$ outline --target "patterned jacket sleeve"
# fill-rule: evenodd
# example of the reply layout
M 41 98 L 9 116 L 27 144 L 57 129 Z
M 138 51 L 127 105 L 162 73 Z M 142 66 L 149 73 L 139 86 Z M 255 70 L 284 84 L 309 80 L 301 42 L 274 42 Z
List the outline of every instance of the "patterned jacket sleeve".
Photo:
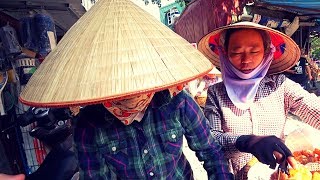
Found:
M 299 117 L 300 117 L 300 119 L 316 129 L 320 129 L 320 97 L 317 97 L 314 93 L 310 93 L 305 90 L 298 84 L 287 78 L 286 78 L 283 83 L 285 90 L 285 103 L 286 109 Z
M 210 124 L 211 132 L 213 135 L 219 142 L 222 146 L 225 152 L 225 156 L 228 158 L 232 158 L 233 156 L 237 156 L 237 153 L 240 153 L 235 146 L 236 141 L 239 136 L 232 133 L 227 133 L 223 132 L 222 127 L 223 116 L 220 107 L 217 96 L 214 90 L 214 86 L 210 86 L 208 90 L 208 92 L 206 104 L 204 111 L 204 113 Z
M 228 165 L 220 145 L 214 138 L 211 134 L 208 122 L 200 108 L 193 99 L 189 95 L 185 95 L 183 110 L 184 117 L 182 123 L 185 129 L 185 135 L 189 145 L 190 149 L 196 152 L 196 156 L 198 157 L 199 161 L 204 161 L 204 167 L 208 174 L 209 179 L 233 179 L 233 175 L 229 172 Z
M 95 143 L 95 129 L 92 124 L 88 123 L 86 119 L 80 116 L 76 123 L 74 130 L 74 142 L 76 155 L 78 159 L 79 165 L 80 179 L 94 179 L 101 180 L 109 178 L 105 176 L 108 174 L 108 169 L 105 164 L 104 159 L 98 148 Z

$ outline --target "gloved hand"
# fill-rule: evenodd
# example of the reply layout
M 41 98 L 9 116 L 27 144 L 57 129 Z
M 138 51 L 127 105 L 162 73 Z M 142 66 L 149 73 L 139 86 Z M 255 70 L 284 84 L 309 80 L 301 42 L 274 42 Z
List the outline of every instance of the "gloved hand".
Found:
M 262 163 L 269 165 L 270 168 L 275 169 L 277 161 L 280 163 L 286 160 L 289 156 L 293 156 L 291 152 L 287 147 L 282 141 L 282 140 L 278 138 L 275 136 L 264 136 L 246 135 L 242 135 L 237 139 L 236 143 L 236 147 L 239 151 L 244 152 L 250 153 L 252 154 Z M 273 154 L 274 150 L 278 152 L 282 155 L 282 159 L 276 159 Z

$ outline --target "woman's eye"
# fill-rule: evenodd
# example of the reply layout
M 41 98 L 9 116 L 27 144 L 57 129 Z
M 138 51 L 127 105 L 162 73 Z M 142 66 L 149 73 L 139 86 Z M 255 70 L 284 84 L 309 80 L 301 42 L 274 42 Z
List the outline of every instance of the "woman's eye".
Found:
M 235 56 L 243 54 L 241 53 L 231 53 L 231 55 Z
M 250 52 L 253 54 L 259 53 L 259 51 L 253 51 L 255 52 Z

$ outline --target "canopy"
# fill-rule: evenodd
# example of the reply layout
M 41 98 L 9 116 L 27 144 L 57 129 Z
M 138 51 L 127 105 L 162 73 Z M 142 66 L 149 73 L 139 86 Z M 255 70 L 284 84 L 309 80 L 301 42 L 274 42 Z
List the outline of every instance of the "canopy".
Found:
M 320 1 L 318 0 L 256 0 L 255 4 L 258 6 L 261 6 L 270 8 L 274 8 L 285 11 L 302 16 L 308 20 L 315 20 L 317 24 L 315 25 L 319 26 L 320 24 Z

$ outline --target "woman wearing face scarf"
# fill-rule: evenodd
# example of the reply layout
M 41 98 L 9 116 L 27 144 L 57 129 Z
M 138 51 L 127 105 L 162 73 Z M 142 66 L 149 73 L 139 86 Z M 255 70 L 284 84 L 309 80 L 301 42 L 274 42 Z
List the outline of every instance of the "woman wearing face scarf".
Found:
M 189 94 L 180 87 L 172 88 L 158 92 L 139 95 L 112 101 L 108 101 L 100 105 L 91 105 L 86 107 L 81 110 L 77 117 L 74 138 L 79 158 L 81 179 L 145 179 L 193 179 L 193 173 L 190 165 L 182 151 L 183 139 L 183 134 L 187 138 L 189 147 L 196 152 L 199 160 L 204 160 L 204 168 L 207 170 L 209 179 L 233 179 L 232 173 L 229 173 L 228 167 L 218 144 L 211 136 L 209 126 L 200 108 Z
M 297 166 L 296 162 L 293 158 L 291 151 L 287 148 L 283 141 L 284 135 L 284 128 L 288 112 L 290 112 L 300 117 L 303 121 L 316 128 L 320 129 L 320 99 L 313 94 L 310 94 L 299 85 L 279 73 L 288 69 L 296 63 L 300 56 L 300 52 L 298 46 L 289 37 L 278 31 L 256 24 L 249 22 L 242 22 L 219 28 L 202 38 L 199 44 L 199 50 L 203 52 L 211 61 L 215 66 L 220 67 L 223 79 L 223 81 L 208 88 L 208 97 L 204 111 L 205 115 L 209 120 L 211 125 L 213 135 L 218 139 L 226 153 L 226 157 L 230 160 L 236 179 L 246 179 L 246 174 L 244 167 L 254 156 L 261 162 L 274 169 L 278 162 L 284 167 L 287 162 L 294 168 Z
M 213 68 L 212 64 L 197 50 L 188 42 L 129 0 L 101 0 L 96 3 L 66 34 L 56 47 L 45 59 L 31 78 L 20 96 L 22 102 L 31 106 L 63 107 L 82 106 L 79 113 L 79 108 L 72 108 L 72 113 L 77 115 L 74 121 L 74 137 L 75 149 L 79 163 L 80 179 L 92 179 L 96 180 L 115 179 L 194 179 L 191 166 L 183 152 L 183 137 L 185 137 L 190 148 L 203 163 L 209 179 L 216 179 L 221 180 L 234 178 L 230 172 L 220 144 L 215 140 L 210 132 L 210 126 L 201 109 L 190 95 L 182 89 L 185 83 L 205 75 Z

